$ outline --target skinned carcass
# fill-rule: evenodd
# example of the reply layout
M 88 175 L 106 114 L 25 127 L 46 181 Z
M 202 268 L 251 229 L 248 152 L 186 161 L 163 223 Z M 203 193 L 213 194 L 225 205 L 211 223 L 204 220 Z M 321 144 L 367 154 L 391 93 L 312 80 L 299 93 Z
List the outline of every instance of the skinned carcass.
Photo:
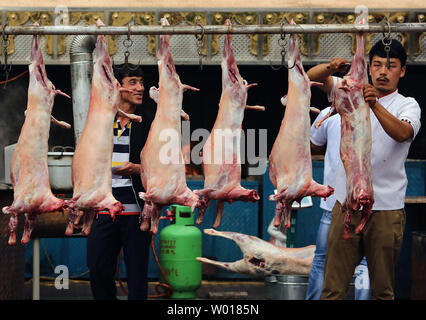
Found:
M 333 187 L 320 185 L 312 179 L 312 164 L 310 148 L 310 113 L 311 83 L 303 68 L 298 47 L 297 46 L 296 35 L 291 35 L 289 45 L 289 65 L 294 66 L 289 69 L 288 86 L 288 93 L 285 101 L 281 102 L 286 105 L 284 117 L 279 132 L 273 145 L 269 159 L 270 164 L 269 175 L 272 183 L 278 192 L 268 198 L 276 202 L 274 226 L 279 226 L 284 215 L 284 227 L 289 229 L 292 204 L 295 200 L 300 203 L 303 197 L 310 196 L 316 196 L 327 197 L 333 193 Z
M 364 55 L 365 45 L 365 40 L 363 35 L 357 33 L 357 49 L 349 72 L 341 79 L 337 82 L 337 86 L 334 92 L 333 101 L 329 114 L 319 121 L 316 125 L 320 125 L 324 119 L 337 112 L 341 117 L 341 133 L 340 154 L 346 175 L 346 197 L 342 205 L 342 211 L 345 215 L 345 227 L 344 238 L 349 239 L 349 227 L 351 220 L 351 215 L 357 213 L 360 209 L 362 218 L 354 233 L 359 233 L 363 228 L 371 213 L 374 202 L 374 194 L 372 184 L 371 147 L 372 143 L 370 113 L 370 108 L 364 99 L 363 90 L 364 84 L 368 83 L 366 63 Z
M 218 228 L 223 213 L 225 202 L 231 203 L 235 201 L 255 202 L 259 200 L 260 198 L 256 190 L 245 189 L 241 185 L 241 170 L 240 147 L 241 131 L 244 114 L 244 110 L 247 108 L 258 110 L 264 110 L 264 107 L 258 106 L 246 106 L 247 92 L 250 87 L 257 85 L 256 83 L 249 84 L 240 75 L 234 56 L 232 46 L 232 36 L 229 34 L 225 36 L 221 66 L 222 70 L 222 93 L 219 104 L 219 109 L 217 117 L 211 132 L 202 149 L 202 165 L 204 177 L 204 188 L 201 190 L 195 190 L 196 194 L 202 195 L 208 206 L 210 199 L 218 200 L 216 219 L 212 228 Z M 201 224 L 203 220 L 206 207 L 198 212 L 198 217 L 196 223 Z M 228 18 L 224 24 L 231 26 L 231 21 Z
M 301 248 L 288 248 L 280 247 L 263 240 L 256 237 L 234 232 L 225 232 L 212 229 L 205 229 L 204 232 L 210 235 L 223 237 L 233 240 L 243 252 L 243 259 L 233 262 L 220 262 L 201 257 L 195 258 L 200 262 L 214 265 L 230 271 L 251 276 L 256 278 L 271 275 L 308 275 L 311 268 L 316 246 L 313 245 Z
M 128 117 L 133 121 L 142 122 L 141 116 L 127 114 L 119 110 L 120 92 L 129 90 L 121 88 L 120 84 L 114 77 L 110 58 L 107 50 L 105 38 L 102 34 L 97 37 L 96 47 L 94 51 L 94 62 L 90 102 L 85 125 L 75 149 L 72 164 L 73 197 L 66 202 L 70 210 L 68 217 L 68 222 L 65 234 L 72 235 L 74 228 L 82 226 L 82 235 L 88 235 L 95 214 L 100 211 L 109 211 L 113 219 L 117 213 L 121 212 L 125 207 L 112 196 L 112 174 L 111 170 L 113 147 L 113 129 L 114 117 L 118 113 Z M 102 21 L 98 19 L 97 24 L 98 28 L 103 25 Z
M 149 95 L 152 100 L 156 103 L 158 104 L 159 94 L 159 89 L 154 86 L 152 86 L 149 90 Z M 180 115 L 183 120 L 188 121 L 190 120 L 190 118 L 188 114 L 182 109 Z
M 10 214 L 9 230 L 10 236 L 8 242 L 11 246 L 16 243 L 16 235 L 18 223 L 18 214 L 25 214 L 25 225 L 21 243 L 25 244 L 29 241 L 37 216 L 42 213 L 58 211 L 63 211 L 65 205 L 63 200 L 54 196 L 50 188 L 47 160 L 49 131 L 51 121 L 69 129 L 69 124 L 58 121 L 51 116 L 54 99 L 58 93 L 69 98 L 69 96 L 56 89 L 47 76 L 41 49 L 39 36 L 34 36 L 32 40 L 29 73 L 28 102 L 25 118 L 17 144 L 12 157 L 10 174 L 14 193 L 13 205 L 2 208 L 3 213 Z
M 159 90 L 153 89 L 153 93 L 158 92 L 157 112 L 151 126 L 147 140 L 141 152 L 141 179 L 146 192 L 140 192 L 138 196 L 146 202 L 142 214 L 141 230 L 145 231 L 149 229 L 152 234 L 156 234 L 158 230 L 158 224 L 163 206 L 177 204 L 188 206 L 193 210 L 204 205 L 199 196 L 192 192 L 186 184 L 185 165 L 181 148 L 181 119 L 183 92 L 189 90 L 199 91 L 196 88 L 182 84 L 176 71 L 169 46 L 169 36 L 161 35 L 157 54 L 159 75 Z M 161 18 L 161 26 L 169 25 L 167 19 Z

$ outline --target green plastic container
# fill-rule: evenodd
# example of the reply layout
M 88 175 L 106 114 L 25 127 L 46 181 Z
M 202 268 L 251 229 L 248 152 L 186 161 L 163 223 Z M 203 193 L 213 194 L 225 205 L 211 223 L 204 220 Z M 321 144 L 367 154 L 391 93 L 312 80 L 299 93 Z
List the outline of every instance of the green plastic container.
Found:
M 202 274 L 202 268 L 201 263 L 195 259 L 202 256 L 202 234 L 200 230 L 194 226 L 194 215 L 190 207 L 176 205 L 172 205 L 168 208 L 171 212 L 175 212 L 175 219 L 160 232 L 160 256 L 159 261 L 170 285 L 174 289 L 170 298 L 175 299 L 192 299 L 196 298 L 196 290 L 201 286 Z M 165 283 L 165 282 L 160 272 L 160 282 Z

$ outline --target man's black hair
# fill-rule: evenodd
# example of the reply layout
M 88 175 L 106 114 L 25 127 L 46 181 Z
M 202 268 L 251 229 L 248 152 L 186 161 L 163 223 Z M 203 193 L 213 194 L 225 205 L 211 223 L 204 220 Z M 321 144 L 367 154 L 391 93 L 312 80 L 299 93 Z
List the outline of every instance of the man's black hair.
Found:
M 407 58 L 407 55 L 405 50 L 401 43 L 397 40 L 393 39 L 390 45 L 389 57 L 391 58 L 395 58 L 399 59 L 401 63 L 401 67 L 405 66 Z M 371 64 L 373 57 L 376 55 L 382 58 L 386 58 L 387 57 L 385 49 L 384 50 L 385 46 L 380 39 L 370 50 L 369 55 L 370 64 Z
M 137 66 L 133 64 L 129 63 L 128 64 L 114 65 L 113 69 L 115 78 L 119 81 L 120 85 L 122 82 L 123 78 L 128 77 L 142 77 L 142 81 L 144 78 L 144 74 L 142 69 L 141 66 Z

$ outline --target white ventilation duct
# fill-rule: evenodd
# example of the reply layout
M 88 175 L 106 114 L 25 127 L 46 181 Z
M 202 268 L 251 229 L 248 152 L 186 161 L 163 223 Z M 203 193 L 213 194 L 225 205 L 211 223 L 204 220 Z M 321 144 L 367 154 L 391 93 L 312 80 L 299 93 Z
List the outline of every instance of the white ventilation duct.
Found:
M 73 40 L 70 49 L 70 58 L 71 76 L 72 92 L 73 114 L 74 125 L 75 143 L 76 144 L 83 130 L 87 115 L 90 101 L 92 75 L 93 71 L 93 63 L 92 54 L 96 44 L 96 36 L 92 35 L 76 35 Z

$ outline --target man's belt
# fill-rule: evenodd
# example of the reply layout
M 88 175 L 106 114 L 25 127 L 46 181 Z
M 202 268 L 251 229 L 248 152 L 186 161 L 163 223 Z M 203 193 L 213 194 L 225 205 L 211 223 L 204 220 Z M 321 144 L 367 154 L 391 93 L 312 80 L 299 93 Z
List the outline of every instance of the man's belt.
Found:
M 121 213 L 116 213 L 116 217 L 118 215 L 138 215 L 141 213 L 139 212 L 119 212 Z M 106 214 L 110 215 L 110 212 L 108 211 L 101 211 L 97 213 L 102 214 Z

